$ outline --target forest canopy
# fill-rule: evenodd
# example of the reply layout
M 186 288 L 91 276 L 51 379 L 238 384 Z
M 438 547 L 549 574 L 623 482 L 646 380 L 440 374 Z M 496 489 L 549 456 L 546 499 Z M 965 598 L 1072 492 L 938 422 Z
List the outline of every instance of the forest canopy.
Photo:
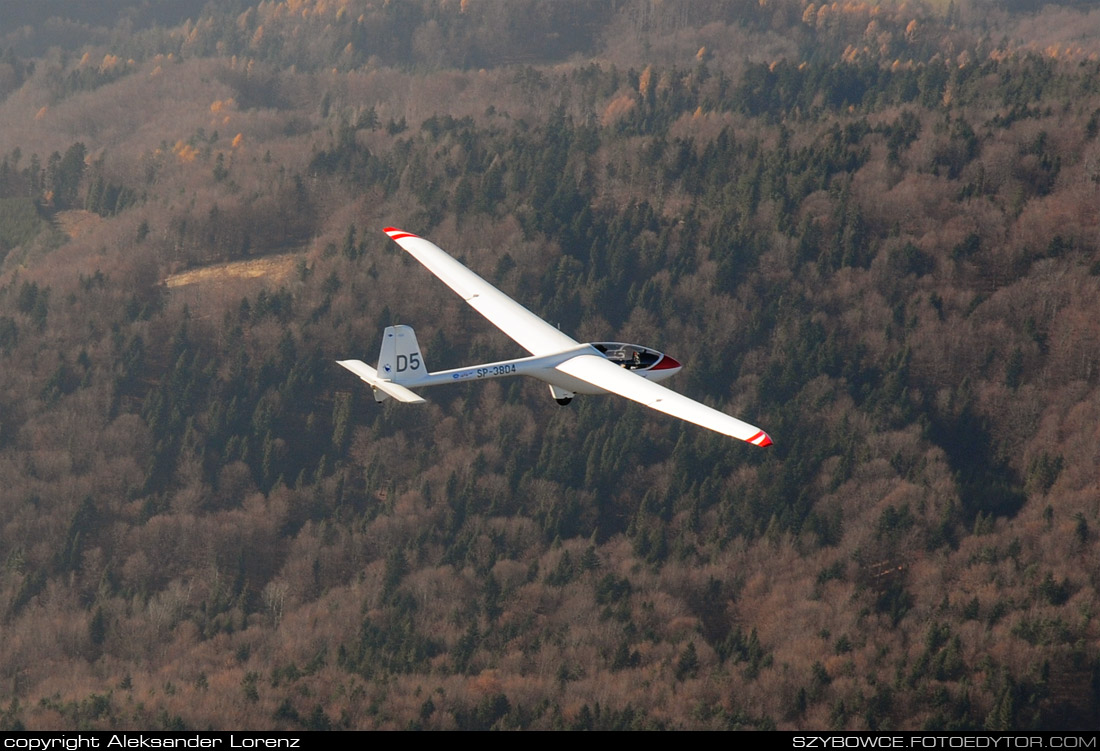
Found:
M 306 0 L 163 3 L 6 2 L 0 36 L 0 425 L 0 729 L 1094 729 L 1100 705 L 1097 550 L 1100 398 L 1100 218 L 1100 14 L 1090 3 L 742 0 L 685 3 L 461 0 Z M 776 444 L 764 452 L 614 398 L 586 397 L 559 408 L 541 383 L 507 380 L 431 390 L 428 405 L 379 404 L 335 359 L 373 360 L 385 325 L 413 324 L 433 370 L 523 354 L 384 236 L 390 224 L 427 237 L 577 340 L 638 342 L 672 354 L 686 366 L 669 386 L 767 429 Z

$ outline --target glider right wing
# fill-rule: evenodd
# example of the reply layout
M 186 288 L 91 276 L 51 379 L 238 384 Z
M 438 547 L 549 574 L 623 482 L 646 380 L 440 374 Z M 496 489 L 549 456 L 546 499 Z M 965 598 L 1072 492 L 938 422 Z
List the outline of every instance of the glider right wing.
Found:
M 580 355 L 557 365 L 557 370 L 655 410 L 761 447 L 769 446 L 772 442 L 768 434 L 754 426 L 644 378 L 601 357 L 594 355 Z

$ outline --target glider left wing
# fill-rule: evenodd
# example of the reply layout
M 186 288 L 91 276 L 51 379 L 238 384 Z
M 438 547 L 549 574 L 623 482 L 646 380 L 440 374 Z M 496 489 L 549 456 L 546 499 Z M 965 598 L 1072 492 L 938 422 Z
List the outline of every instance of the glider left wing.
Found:
M 754 426 L 646 379 L 603 358 L 595 355 L 579 355 L 555 366 L 557 370 L 655 410 L 729 436 L 763 447 L 771 445 L 772 441 L 765 432 Z
M 516 302 L 434 244 L 418 236 L 389 226 L 384 231 L 405 250 L 491 322 L 531 354 L 538 356 L 553 354 L 578 347 L 579 343 Z

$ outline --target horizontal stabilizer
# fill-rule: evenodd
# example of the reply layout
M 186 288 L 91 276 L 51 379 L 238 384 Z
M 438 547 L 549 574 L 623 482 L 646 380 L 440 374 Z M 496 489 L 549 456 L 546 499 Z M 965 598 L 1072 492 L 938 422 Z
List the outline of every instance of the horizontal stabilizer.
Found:
M 407 403 L 424 403 L 424 399 L 404 386 L 379 378 L 376 369 L 359 360 L 336 361 L 338 364 L 354 373 L 375 389 L 399 401 Z M 376 401 L 382 401 L 378 396 L 376 392 Z

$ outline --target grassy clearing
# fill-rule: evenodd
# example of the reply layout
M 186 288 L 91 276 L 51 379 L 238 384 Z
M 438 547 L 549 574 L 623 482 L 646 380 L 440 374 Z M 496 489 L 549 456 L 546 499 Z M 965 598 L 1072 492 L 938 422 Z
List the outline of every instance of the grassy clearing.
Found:
M 265 278 L 278 284 L 287 281 L 301 255 L 296 252 L 243 261 L 238 261 L 202 267 L 171 275 L 165 279 L 165 285 L 170 288 L 180 287 L 197 284 L 216 284 L 232 280 Z

